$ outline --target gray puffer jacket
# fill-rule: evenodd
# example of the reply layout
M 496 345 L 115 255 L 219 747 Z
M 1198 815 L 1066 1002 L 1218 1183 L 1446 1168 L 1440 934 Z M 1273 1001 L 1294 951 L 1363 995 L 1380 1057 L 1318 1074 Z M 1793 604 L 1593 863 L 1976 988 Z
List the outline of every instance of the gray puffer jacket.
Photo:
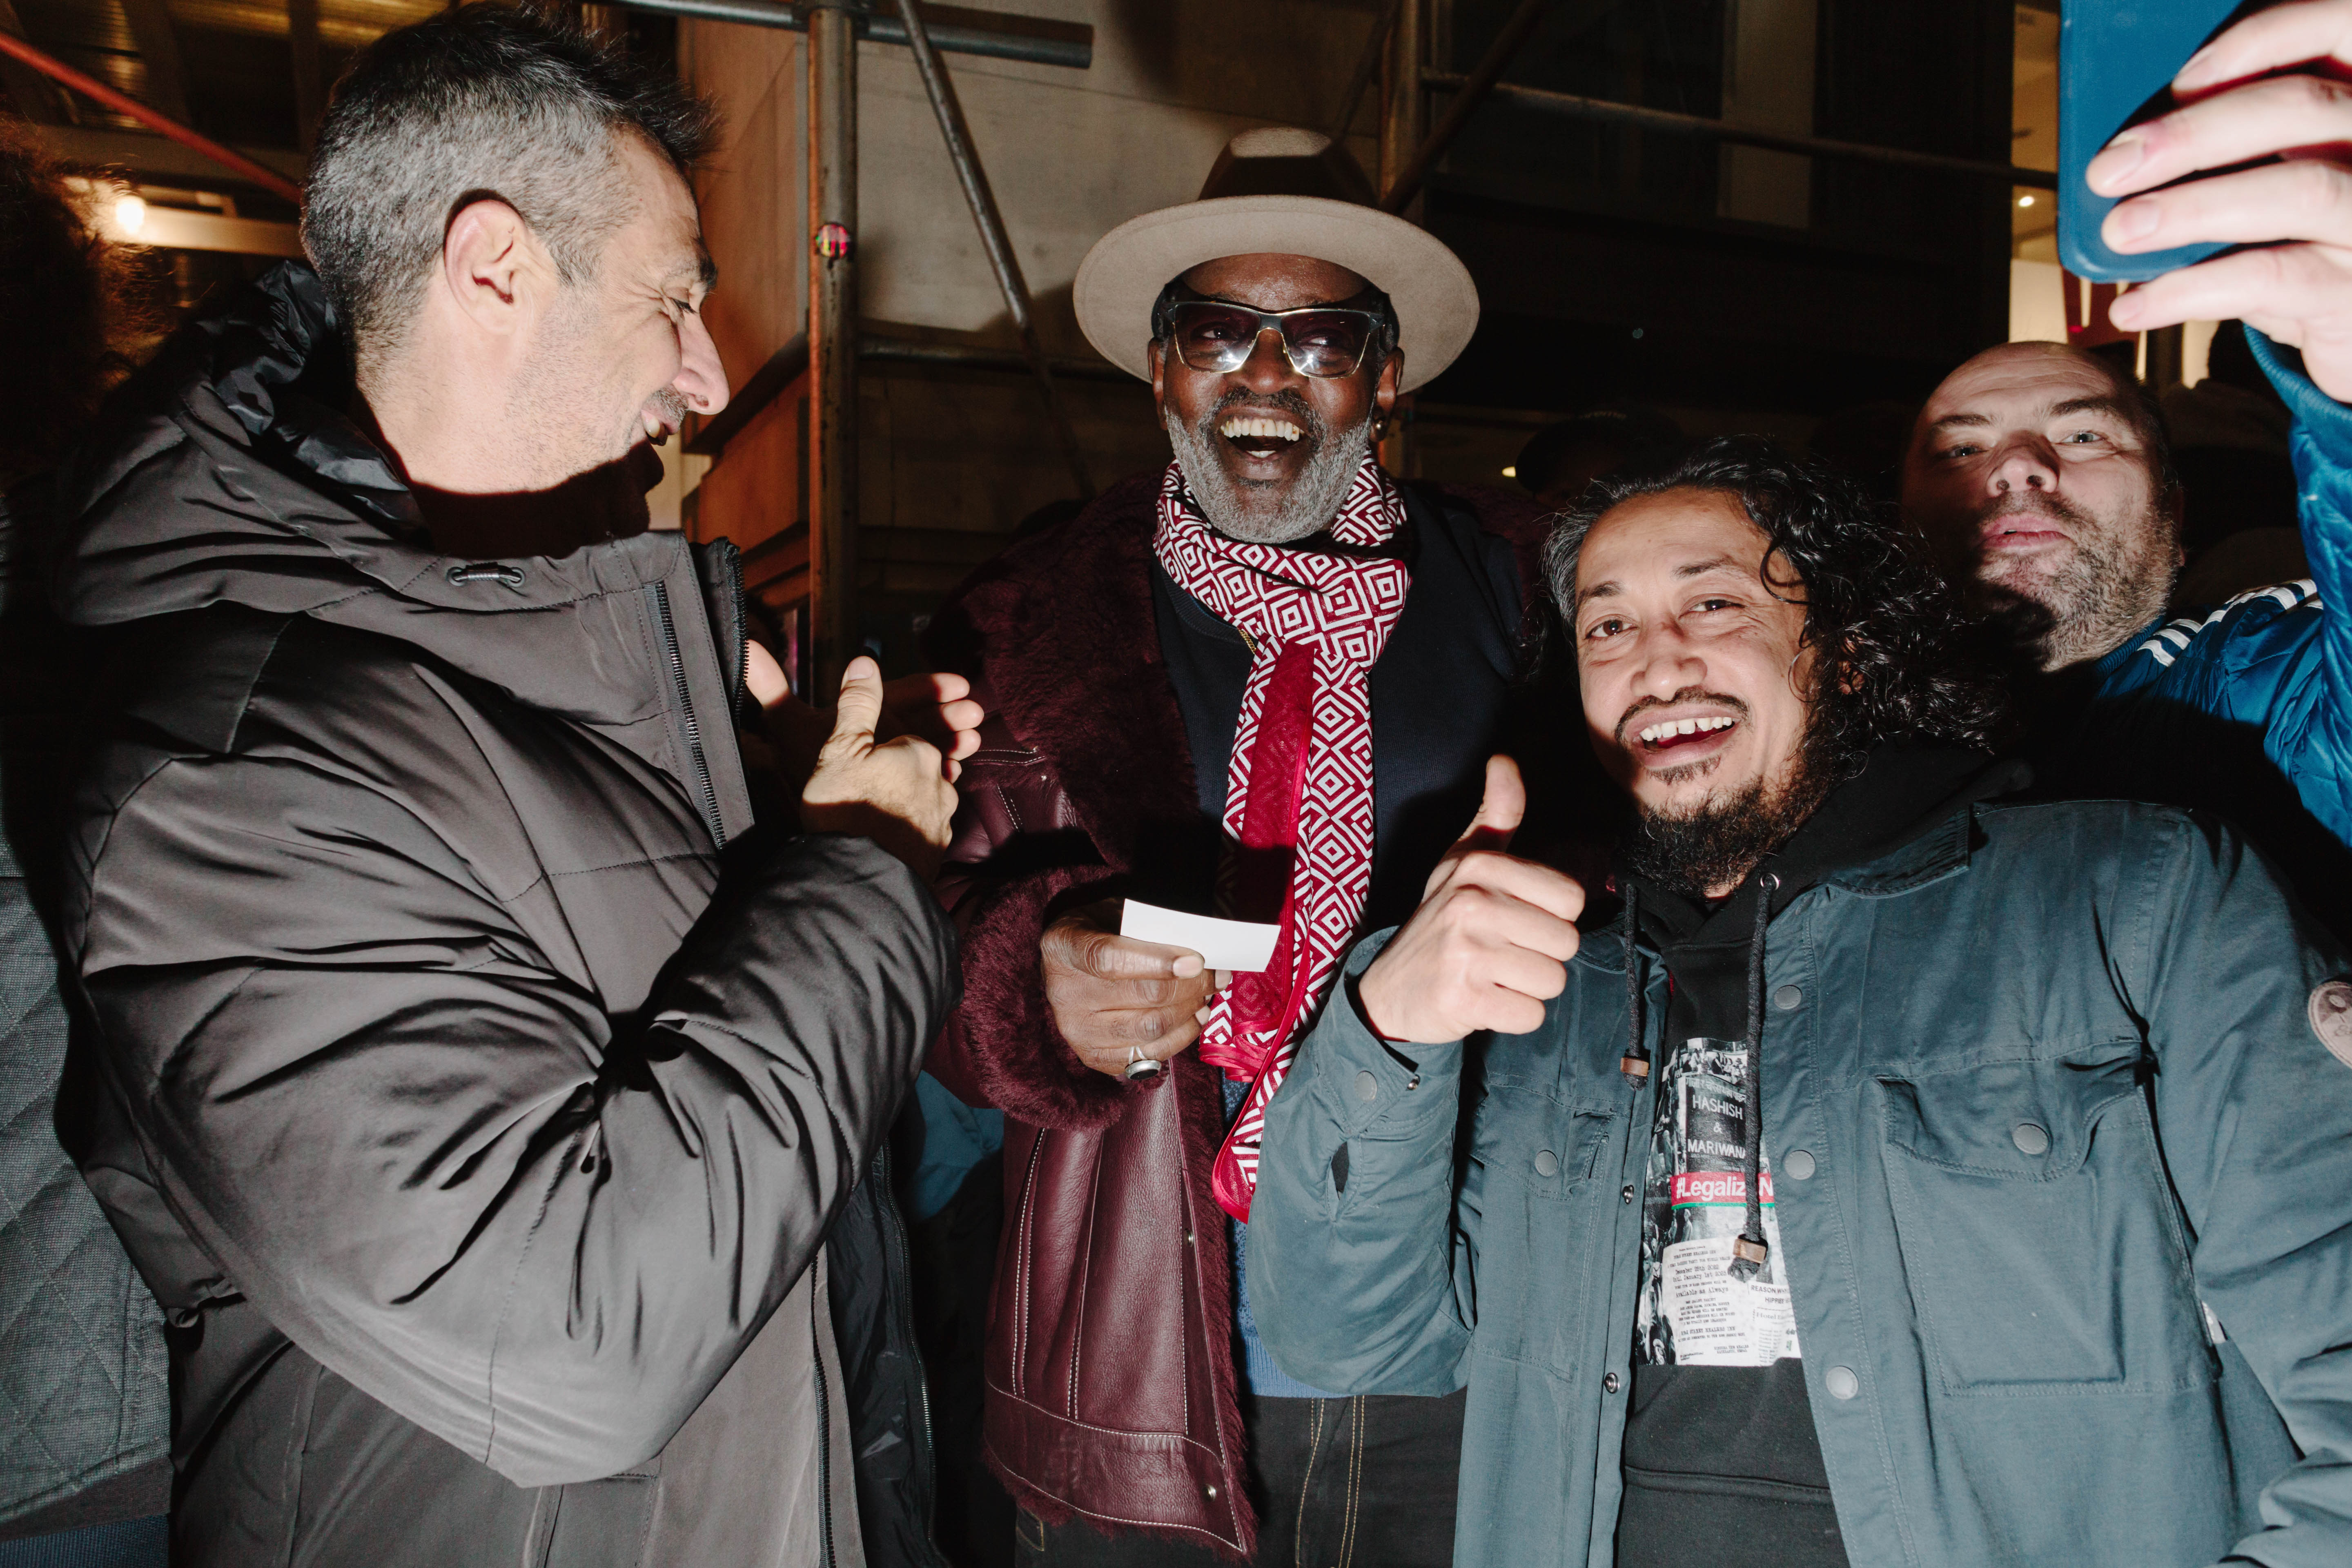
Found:
M 877 1144 L 954 997 L 952 932 L 919 879 L 867 841 L 759 826 L 734 738 L 744 647 L 730 551 L 696 554 L 676 535 L 643 534 L 552 558 L 473 563 L 436 554 L 389 460 L 338 415 L 331 321 L 311 275 L 289 268 L 181 345 L 65 490 L 71 525 L 54 594 L 69 621 L 109 628 L 116 682 L 110 727 L 84 770 L 65 933 L 86 1019 L 68 1090 L 87 1100 L 76 1155 L 173 1324 L 176 1563 L 841 1564 L 860 1562 L 848 1440 L 818 1246 Z

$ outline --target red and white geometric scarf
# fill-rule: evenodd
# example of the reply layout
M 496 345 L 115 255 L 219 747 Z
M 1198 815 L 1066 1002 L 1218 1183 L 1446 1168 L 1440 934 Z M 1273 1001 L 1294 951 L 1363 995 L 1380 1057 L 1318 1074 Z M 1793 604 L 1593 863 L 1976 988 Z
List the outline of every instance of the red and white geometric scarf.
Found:
M 1273 961 L 1265 973 L 1239 975 L 1213 1002 L 1198 1046 L 1202 1060 L 1252 1086 L 1215 1163 L 1212 1188 L 1222 1208 L 1245 1222 L 1255 1189 L 1265 1107 L 1296 1057 L 1296 1037 L 1351 941 L 1369 890 L 1374 844 L 1373 743 L 1368 678 L 1404 604 L 1411 575 L 1402 560 L 1362 554 L 1287 549 L 1235 541 L 1208 525 L 1171 463 L 1160 489 L 1154 552 L 1172 580 L 1248 638 L 1253 654 L 1228 773 L 1219 899 L 1227 918 L 1281 924 Z M 1355 475 L 1329 530 L 1338 545 L 1365 552 L 1385 547 L 1404 521 L 1402 496 L 1369 453 Z

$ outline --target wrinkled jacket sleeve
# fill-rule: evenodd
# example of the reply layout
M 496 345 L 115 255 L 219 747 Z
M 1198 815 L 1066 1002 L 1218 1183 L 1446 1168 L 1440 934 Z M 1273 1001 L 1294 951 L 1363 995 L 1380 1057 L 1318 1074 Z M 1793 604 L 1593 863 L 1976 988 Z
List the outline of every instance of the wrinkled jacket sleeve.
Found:
M 959 805 L 939 886 L 960 935 L 964 989 L 927 1067 L 965 1103 L 992 1107 L 1035 1126 L 1070 1131 L 1104 1126 L 1122 1116 L 1132 1089 L 1086 1066 L 1058 1033 L 1045 994 L 1039 942 L 1047 923 L 1065 910 L 1118 894 L 1123 884 L 1076 824 L 1051 765 L 1034 750 L 1023 745 L 993 711 L 982 729 L 982 746 L 965 763 L 958 782 Z M 982 677 L 974 689 L 984 703 L 991 700 Z
M 2162 689 L 2205 711 L 2261 728 L 2266 756 L 2294 784 L 2305 806 L 2342 842 L 2352 846 L 2352 411 L 2326 395 L 2267 339 L 2250 330 L 2247 336 L 2258 359 L 2294 412 L 2293 457 L 2298 481 L 2300 524 L 2313 590 L 2292 584 L 2244 594 L 2201 621 L 2173 622 L 2142 647 L 2142 655 L 2167 666 Z
M 1251 1217 L 1250 1284 L 1253 1311 L 1261 1337 L 1281 1370 L 1314 1386 L 1342 1394 L 1444 1394 L 1466 1382 L 1466 1354 L 1474 1328 L 1482 1169 L 1474 1157 L 1457 1187 L 1454 1151 L 1461 1088 L 1462 1043 L 1391 1047 L 1371 1033 L 1345 994 L 1335 996 L 1269 1107 Z M 1346 984 L 1364 971 L 1392 933 L 1367 937 L 1349 956 Z M 1344 1191 L 1335 1178 L 1334 1159 L 1344 1143 L 1348 1152 Z
M 807 1267 L 834 1214 L 888 1124 L 954 994 L 953 935 L 930 892 L 913 873 L 863 838 L 751 836 L 730 849 L 714 895 L 635 1017 L 612 1016 L 586 981 L 541 952 L 509 909 L 532 890 L 494 891 L 419 805 L 336 773 L 333 759 L 185 757 L 157 768 L 114 814 L 81 872 L 86 905 L 75 965 L 101 1040 L 100 1057 L 168 1205 L 225 1277 L 305 1351 L 394 1409 L 523 1486 L 613 1475 L 653 1456 L 701 1402 Z
M 2232 831 L 2202 816 L 2179 818 L 2175 841 L 2149 858 L 2142 907 L 2149 933 L 2137 996 L 2158 1061 L 2152 1086 L 2164 1156 L 2189 1230 L 2198 1293 L 2270 1394 L 2304 1458 L 2262 1493 L 2264 1530 L 2239 1542 L 2231 1559 L 2287 1568 L 2352 1563 L 2352 1063 L 2331 1053 L 2314 1029 L 2314 988 L 2347 972 L 2332 941 L 2299 921 L 2274 875 Z

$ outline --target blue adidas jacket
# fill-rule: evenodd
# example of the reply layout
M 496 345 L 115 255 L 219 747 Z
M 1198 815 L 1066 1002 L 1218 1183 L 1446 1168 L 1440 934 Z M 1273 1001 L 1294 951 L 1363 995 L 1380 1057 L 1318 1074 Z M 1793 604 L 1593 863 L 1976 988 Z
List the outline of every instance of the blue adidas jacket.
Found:
M 2242 820 L 2293 873 L 2300 847 L 2272 832 L 2285 799 L 2249 767 L 2258 752 L 2283 776 L 2305 811 L 2339 845 L 2352 845 L 2352 624 L 2345 616 L 2352 603 L 2352 410 L 2328 397 L 2260 333 L 2248 332 L 2255 354 L 2295 416 L 2292 454 L 2298 479 L 2301 531 L 2313 578 L 2245 594 L 2207 615 L 2158 623 L 2097 661 L 2090 723 L 2068 749 L 2098 754 L 2093 764 L 2115 793 L 2215 808 Z M 2069 794 L 2110 792 L 2070 787 Z

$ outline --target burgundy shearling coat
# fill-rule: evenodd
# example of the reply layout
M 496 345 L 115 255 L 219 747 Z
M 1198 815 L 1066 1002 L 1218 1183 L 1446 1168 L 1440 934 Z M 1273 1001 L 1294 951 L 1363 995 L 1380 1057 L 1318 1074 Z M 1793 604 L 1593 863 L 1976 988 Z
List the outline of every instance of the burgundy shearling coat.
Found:
M 1203 821 L 1183 723 L 1157 637 L 1149 568 L 1160 468 L 1122 480 L 1071 521 L 1019 542 L 975 572 L 935 619 L 928 637 L 933 666 L 967 674 L 989 710 L 981 749 L 963 764 L 960 808 L 940 889 L 962 932 L 963 997 L 929 1067 L 961 1098 L 1006 1112 L 1005 1217 L 989 1317 L 984 1453 L 1020 1504 L 1051 1523 L 1072 1519 L 1192 1542 L 1244 1562 L 1255 1549 L 1234 1363 L 1229 1233 L 1209 1182 L 1224 1129 L 1220 1072 L 1183 1051 L 1158 1076 L 1132 1085 L 1086 1068 L 1055 1028 L 1042 984 L 1039 942 L 1045 924 L 1075 906 L 1127 892 L 1205 909 L 1217 853 L 1217 825 Z M 1511 541 L 1531 624 L 1548 514 L 1532 500 L 1502 492 L 1427 486 L 1423 496 L 1473 510 L 1485 531 Z

